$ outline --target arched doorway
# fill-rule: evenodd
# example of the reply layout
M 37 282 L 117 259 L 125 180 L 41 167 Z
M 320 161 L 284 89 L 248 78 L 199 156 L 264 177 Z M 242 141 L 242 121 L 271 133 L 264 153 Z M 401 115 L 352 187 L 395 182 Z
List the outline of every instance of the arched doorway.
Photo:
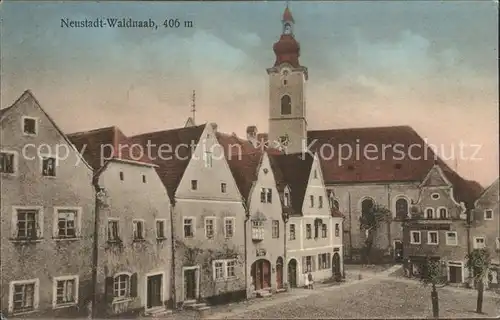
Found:
M 297 262 L 295 259 L 291 259 L 288 264 L 288 282 L 290 287 L 292 288 L 296 288 L 297 286 Z
M 276 262 L 276 281 L 277 289 L 282 289 L 283 287 L 283 261 L 282 257 L 278 257 L 277 261 Z
M 271 264 L 268 260 L 264 259 L 259 259 L 252 264 L 251 269 L 251 274 L 255 291 L 257 291 L 270 288 L 271 284 Z
M 340 279 L 341 275 L 341 269 L 340 256 L 336 251 L 333 255 L 332 260 L 332 274 L 334 278 Z

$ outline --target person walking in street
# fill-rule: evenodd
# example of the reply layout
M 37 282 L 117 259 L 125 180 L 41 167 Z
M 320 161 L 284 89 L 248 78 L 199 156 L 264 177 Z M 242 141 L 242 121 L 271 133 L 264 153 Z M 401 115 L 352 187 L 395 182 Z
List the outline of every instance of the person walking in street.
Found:
M 309 283 L 308 278 L 309 280 L 308 275 L 307 273 L 304 273 L 304 287 L 307 289 L 309 289 Z
M 312 273 L 309 271 L 308 275 L 308 279 L 309 289 L 313 289 L 314 280 L 313 279 Z

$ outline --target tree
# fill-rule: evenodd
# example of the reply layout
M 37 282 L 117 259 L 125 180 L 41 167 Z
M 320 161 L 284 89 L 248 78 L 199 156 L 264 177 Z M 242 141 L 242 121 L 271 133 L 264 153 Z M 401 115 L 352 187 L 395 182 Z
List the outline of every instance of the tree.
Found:
M 427 257 L 425 263 L 421 272 L 421 282 L 425 287 L 430 285 L 432 289 L 431 294 L 431 300 L 432 306 L 433 318 L 439 318 L 439 300 L 437 288 L 443 287 L 447 284 L 446 275 L 441 264 L 438 260 L 434 260 Z
M 491 263 L 491 259 L 490 254 L 487 249 L 475 249 L 466 256 L 467 261 L 466 266 L 472 275 L 472 278 L 474 281 L 475 286 L 478 292 L 476 310 L 477 313 L 482 313 L 482 309 L 484 289 L 484 283 L 487 279 Z
M 383 222 L 387 222 L 391 216 L 391 212 L 385 207 L 381 205 L 372 205 L 368 211 L 363 212 L 359 220 L 360 224 L 360 230 L 365 232 L 364 254 L 366 263 L 370 264 L 371 259 L 370 258 L 376 232 L 379 228 Z

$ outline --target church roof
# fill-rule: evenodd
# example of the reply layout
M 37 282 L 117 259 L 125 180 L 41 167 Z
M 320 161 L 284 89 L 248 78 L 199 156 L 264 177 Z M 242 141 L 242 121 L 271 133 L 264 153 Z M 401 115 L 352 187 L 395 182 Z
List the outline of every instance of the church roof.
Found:
M 317 151 L 321 162 L 324 179 L 326 184 L 352 183 L 422 181 L 436 162 L 443 171 L 449 181 L 453 184 L 456 201 L 463 201 L 469 208 L 483 190 L 479 183 L 464 179 L 448 166 L 443 160 L 436 156 L 434 152 L 416 132 L 413 128 L 406 126 L 391 126 L 389 127 L 374 127 L 308 131 L 308 144 L 312 152 Z M 347 145 L 351 148 L 353 154 L 349 157 Z M 356 156 L 356 150 L 360 151 Z

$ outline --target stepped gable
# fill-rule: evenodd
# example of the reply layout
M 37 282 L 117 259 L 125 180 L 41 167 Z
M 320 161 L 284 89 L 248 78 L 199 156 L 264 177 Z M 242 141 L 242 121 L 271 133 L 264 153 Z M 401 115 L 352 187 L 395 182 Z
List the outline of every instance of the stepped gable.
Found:
M 421 182 L 436 162 L 440 166 L 449 181 L 453 184 L 455 199 L 460 202 L 464 202 L 467 207 L 471 207 L 474 201 L 483 189 L 477 182 L 463 179 L 442 160 L 435 157 L 435 153 L 417 133 L 414 129 L 408 126 L 392 126 L 388 127 L 374 127 L 308 131 L 308 143 L 311 152 L 318 152 L 322 167 L 325 184 L 383 182 L 403 182 L 412 181 Z M 348 158 L 349 154 L 347 147 L 341 148 L 342 144 L 350 146 L 353 153 L 350 159 L 339 161 L 339 150 L 343 150 L 342 158 Z M 330 147 L 321 147 L 325 145 L 331 145 L 334 149 L 333 156 Z M 359 157 L 355 154 L 357 146 L 360 150 Z M 363 154 L 363 150 L 368 150 L 367 157 Z M 369 152 L 376 149 L 378 152 Z
M 144 149 L 150 146 L 152 162 L 157 166 L 156 170 L 159 176 L 167 190 L 171 201 L 174 201 L 177 188 L 188 165 L 193 151 L 191 146 L 195 147 L 198 143 L 206 125 L 202 125 L 187 127 L 149 133 L 145 133 L 130 137 L 130 140 L 143 146 Z M 177 156 L 174 154 L 177 149 Z
M 97 170 L 104 166 L 107 161 L 112 160 L 117 160 L 132 161 L 139 164 L 152 165 L 153 163 L 140 148 L 134 147 L 132 141 L 123 134 L 119 128 L 114 126 L 69 134 L 68 137 L 71 142 L 82 155 L 86 162 L 95 170 Z

